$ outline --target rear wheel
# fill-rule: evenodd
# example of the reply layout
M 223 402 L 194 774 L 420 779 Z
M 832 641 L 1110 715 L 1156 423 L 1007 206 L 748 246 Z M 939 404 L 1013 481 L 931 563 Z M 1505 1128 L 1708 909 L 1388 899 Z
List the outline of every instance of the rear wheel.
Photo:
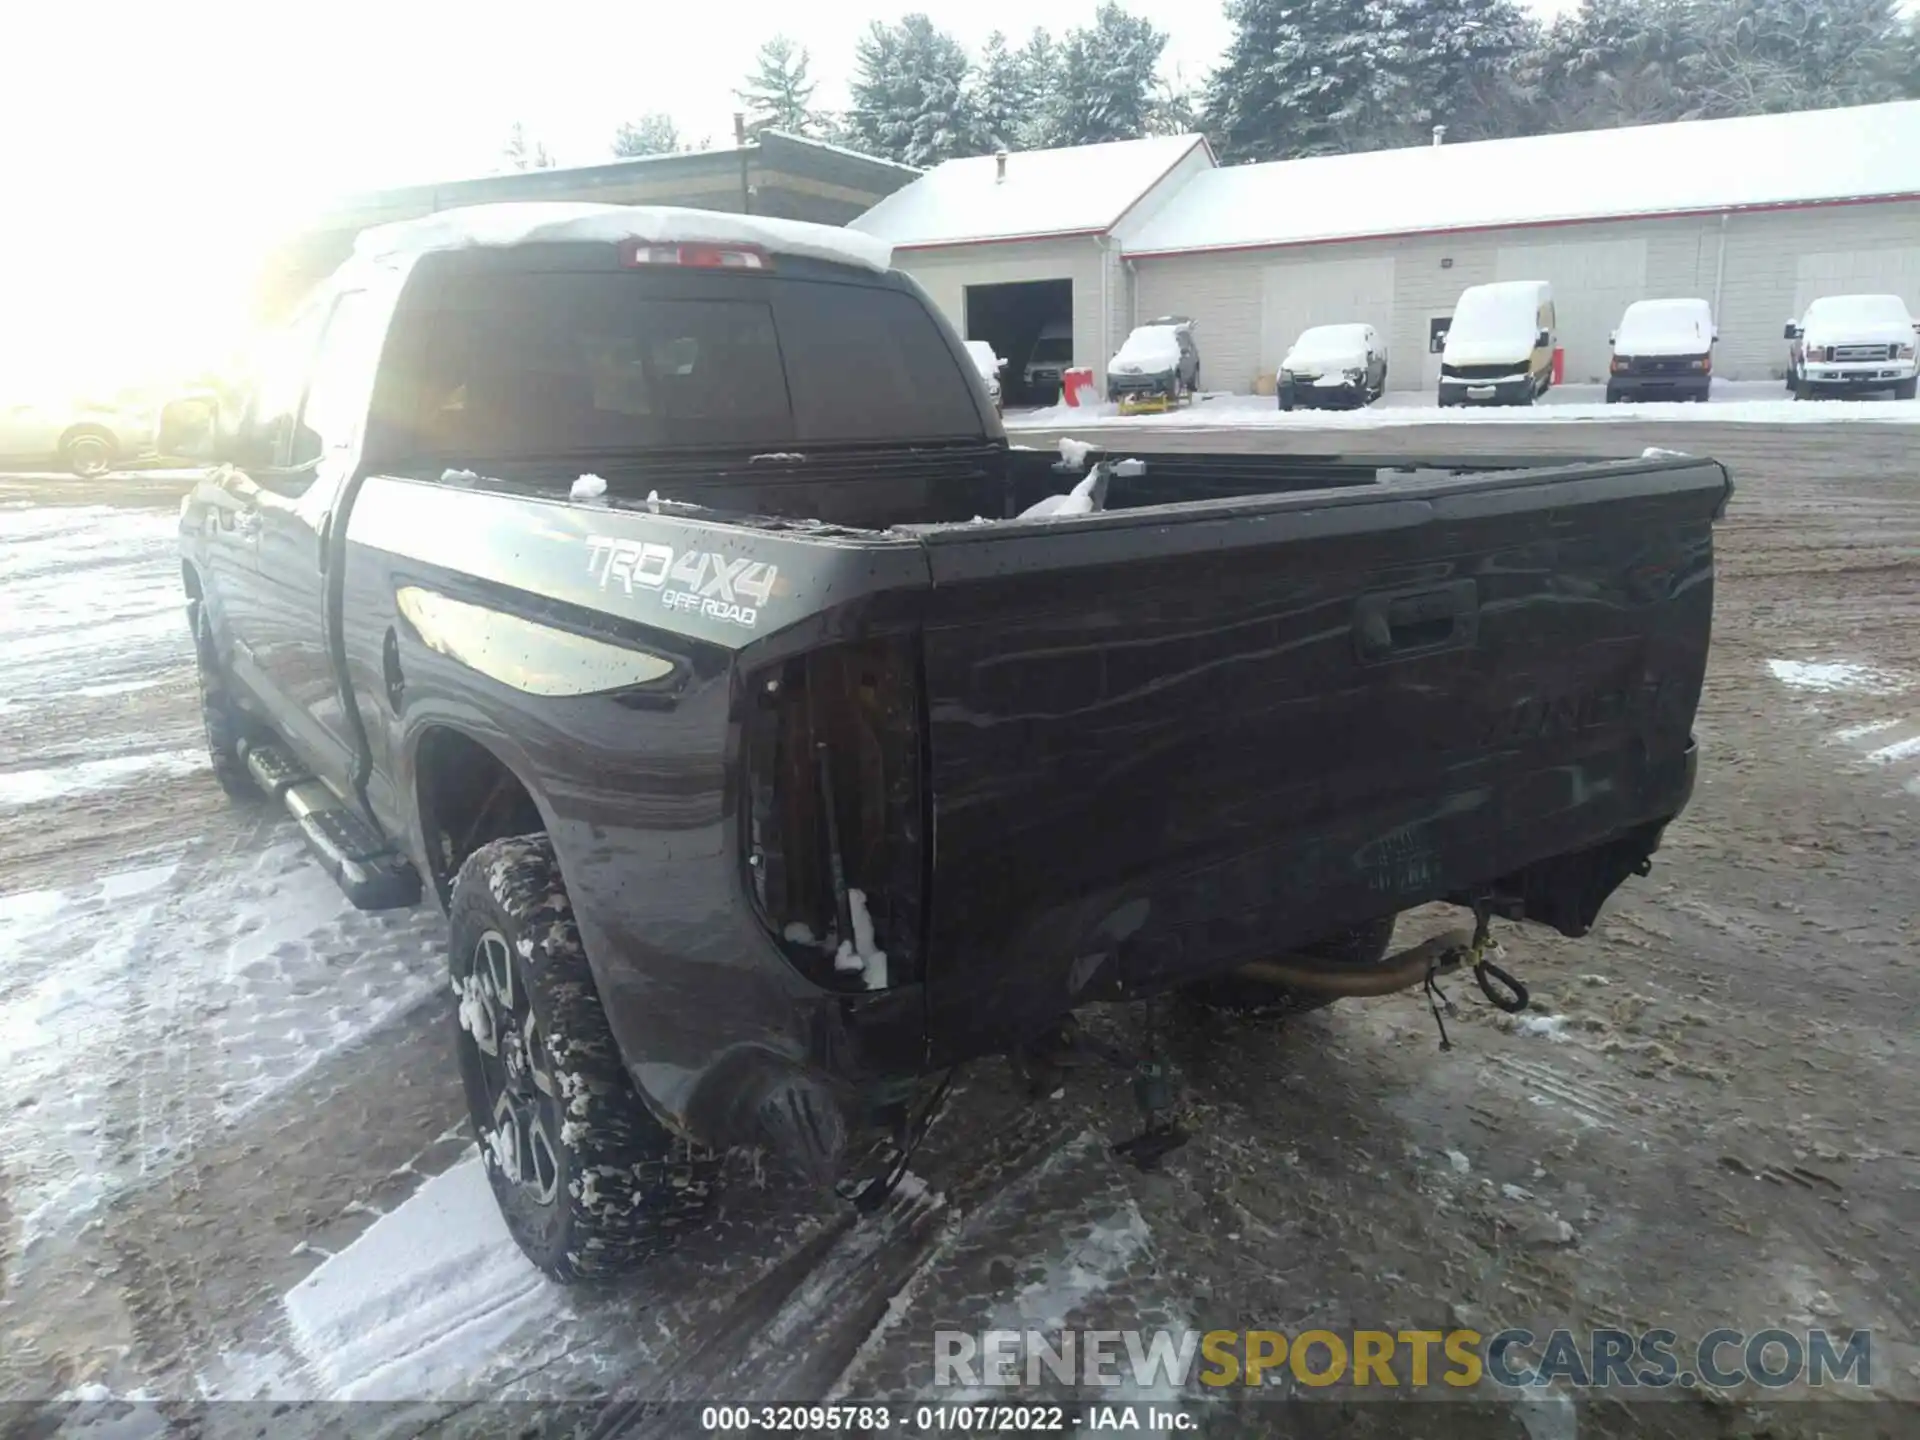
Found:
M 1186 992 L 1202 1004 L 1217 1009 L 1244 1013 L 1251 1012 L 1299 1013 L 1323 1007 L 1339 997 L 1289 988 L 1237 972 L 1189 985 Z M 1390 951 L 1396 918 L 1390 917 L 1303 946 L 1285 958 L 1295 963 L 1308 962 L 1316 968 L 1362 972 L 1378 967 Z
M 630 1080 L 601 1006 L 551 844 L 543 834 L 494 841 L 471 854 L 455 879 L 450 916 L 451 981 L 458 998 L 456 1045 L 471 1121 L 494 1193 L 510 1233 L 536 1267 L 562 1283 L 612 1276 L 668 1249 L 708 1211 L 719 1158 L 669 1133 L 650 1113 Z

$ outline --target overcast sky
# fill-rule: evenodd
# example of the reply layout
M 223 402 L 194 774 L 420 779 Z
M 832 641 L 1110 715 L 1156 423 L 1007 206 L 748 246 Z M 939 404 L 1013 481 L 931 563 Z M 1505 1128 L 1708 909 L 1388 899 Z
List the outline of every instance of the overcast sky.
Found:
M 8 222 L 0 228 L 0 337 L 0 377 L 47 366 L 47 352 L 22 353 L 17 336 L 53 323 L 74 332 L 113 314 L 123 343 L 170 344 L 184 324 L 213 325 L 207 294 L 261 236 L 342 192 L 493 171 L 509 124 L 518 118 L 567 165 L 602 161 L 617 123 L 653 110 L 670 113 L 688 136 L 728 143 L 735 96 L 761 41 L 783 30 L 812 52 L 820 105 L 842 106 L 856 39 L 868 23 L 922 10 L 974 50 L 995 27 L 1022 39 L 1041 15 L 1056 34 L 1090 20 L 1098 0 L 1059 0 L 1039 8 L 998 0 L 921 0 L 903 5 L 842 0 L 823 5 L 770 0 L 541 0 L 508 8 L 479 0 L 307 0 L 298 5 L 239 0 L 171 0 L 166 5 L 97 7 L 21 1 L 8 16 L 8 76 L 0 91 L 0 192 Z M 1135 0 L 1129 5 L 1172 32 L 1164 63 L 1190 84 L 1204 79 L 1230 35 L 1220 4 L 1202 0 L 1175 6 Z M 1573 0 L 1537 0 L 1543 14 Z

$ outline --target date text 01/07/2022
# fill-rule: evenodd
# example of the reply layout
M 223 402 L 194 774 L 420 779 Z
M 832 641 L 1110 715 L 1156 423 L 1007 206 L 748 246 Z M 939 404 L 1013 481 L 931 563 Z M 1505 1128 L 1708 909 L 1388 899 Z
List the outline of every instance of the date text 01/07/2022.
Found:
M 1167 1433 L 1193 1430 L 1198 1422 L 1183 1410 L 1159 1405 L 1135 1404 L 1102 1404 L 1071 1409 L 1057 1404 L 843 1404 L 823 1405 L 706 1405 L 700 1413 L 701 1430 L 709 1433 L 746 1432 L 785 1434 L 882 1432 L 897 1428 L 909 1434 L 1056 1433 L 1087 1431 L 1147 1431 Z

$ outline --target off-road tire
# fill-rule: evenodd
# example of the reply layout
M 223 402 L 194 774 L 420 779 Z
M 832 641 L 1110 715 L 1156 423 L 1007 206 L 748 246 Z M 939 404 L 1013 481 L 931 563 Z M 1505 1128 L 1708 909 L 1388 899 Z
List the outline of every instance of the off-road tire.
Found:
M 1209 1008 L 1240 1013 L 1302 1013 L 1329 1005 L 1338 997 L 1280 986 L 1236 972 L 1196 983 L 1186 988 L 1190 997 Z M 1391 917 L 1305 945 L 1282 959 L 1290 963 L 1307 962 L 1329 969 L 1364 971 L 1377 967 L 1390 952 L 1396 919 Z
M 454 882 L 450 912 L 451 977 L 456 994 L 466 995 L 483 938 L 491 932 L 505 939 L 557 1093 L 562 1123 L 552 1146 L 559 1184 L 547 1203 L 506 1173 L 490 1144 L 493 1119 L 480 1047 L 458 1015 L 452 1023 L 474 1134 L 509 1232 L 538 1269 L 562 1284 L 613 1277 L 670 1249 L 682 1235 L 701 1224 L 710 1208 L 720 1157 L 671 1134 L 647 1109 L 625 1069 L 598 995 L 554 852 L 546 835 L 495 840 L 469 855 Z
M 219 668 L 203 601 L 196 600 L 189 602 L 189 615 L 195 643 L 197 676 L 204 732 L 213 776 L 230 798 L 241 801 L 257 801 L 262 797 L 247 768 L 242 748 L 251 728 L 245 716 L 233 702 L 227 682 Z

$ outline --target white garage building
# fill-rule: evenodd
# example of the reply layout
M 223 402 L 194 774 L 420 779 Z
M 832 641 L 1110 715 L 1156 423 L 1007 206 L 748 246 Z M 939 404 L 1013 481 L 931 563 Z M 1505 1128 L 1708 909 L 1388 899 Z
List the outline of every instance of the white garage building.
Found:
M 1896 292 L 1920 315 L 1920 101 L 1869 107 L 1644 127 L 1222 167 L 1197 135 L 949 162 L 884 200 L 853 224 L 896 244 L 896 264 L 916 276 L 958 327 L 977 339 L 1015 333 L 1003 320 L 1006 282 L 1053 282 L 1055 290 L 1031 292 L 1057 309 L 1068 282 L 1075 363 L 1101 369 L 1133 323 L 1172 312 L 1196 319 L 1207 387 L 1246 391 L 1274 372 L 1290 340 L 1308 324 L 1364 319 L 1388 336 L 1394 389 L 1431 388 L 1438 377 L 1427 339 L 1468 284 L 1543 278 L 1553 285 L 1569 383 L 1604 376 L 1610 332 L 1629 301 L 1691 295 L 1712 301 L 1721 334 L 1715 374 L 1753 380 L 1784 374 L 1783 323 L 1821 293 Z

